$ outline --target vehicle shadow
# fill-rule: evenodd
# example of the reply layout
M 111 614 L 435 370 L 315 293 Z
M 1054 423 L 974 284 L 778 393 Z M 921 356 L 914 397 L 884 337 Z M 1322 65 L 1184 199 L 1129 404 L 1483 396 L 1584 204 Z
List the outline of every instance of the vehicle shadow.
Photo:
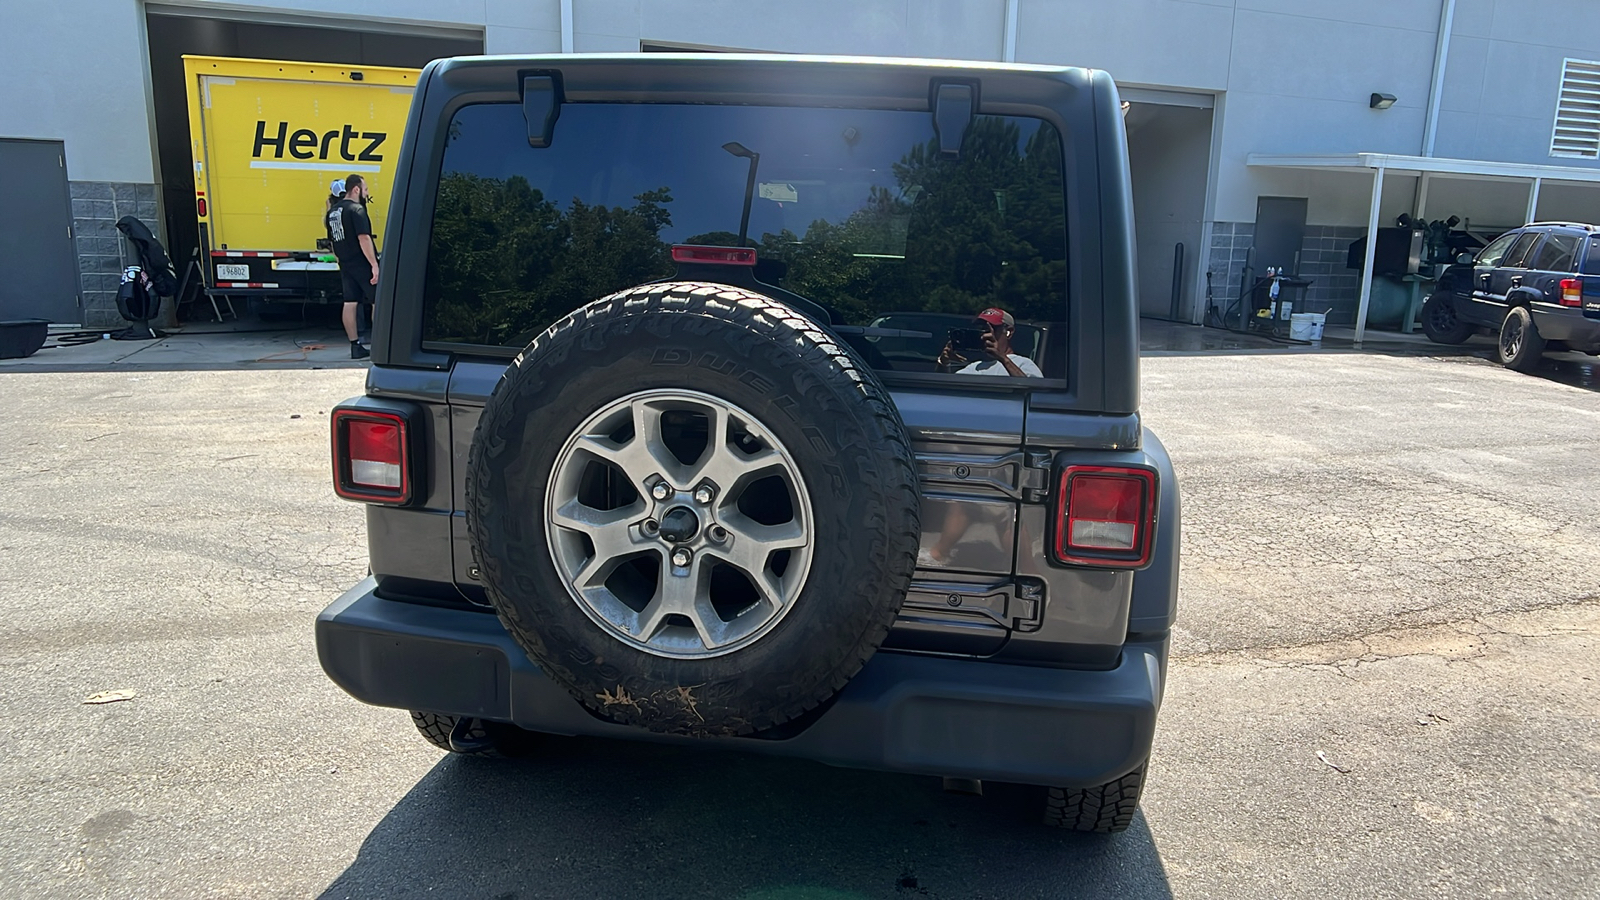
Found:
M 1589 355 L 1575 352 L 1548 353 L 1527 376 L 1564 385 L 1600 392 L 1600 359 Z M 1493 349 L 1485 350 L 1476 347 L 1480 352 L 1456 357 L 1453 361 L 1496 368 L 1502 368 Z
M 323 891 L 322 898 L 437 896 L 524 900 L 547 897 L 684 897 L 753 900 L 852 900 L 856 898 L 1108 897 L 1171 898 L 1166 873 L 1142 813 L 1127 832 L 1109 837 L 1058 832 L 1035 824 L 1039 812 L 1020 788 L 986 785 L 984 798 L 943 792 L 938 779 L 836 769 L 805 761 L 626 742 L 571 739 L 521 761 L 445 758 L 410 791 L 366 838 L 352 864 Z

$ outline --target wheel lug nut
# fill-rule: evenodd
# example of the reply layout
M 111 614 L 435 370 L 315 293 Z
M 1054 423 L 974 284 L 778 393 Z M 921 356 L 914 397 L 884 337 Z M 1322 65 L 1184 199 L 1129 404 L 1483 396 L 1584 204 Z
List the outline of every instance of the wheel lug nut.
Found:
M 657 534 L 659 531 L 659 523 L 653 519 L 647 519 L 643 524 L 643 529 L 646 534 L 653 535 Z
M 672 564 L 676 567 L 683 568 L 688 566 L 692 559 L 692 552 L 686 548 L 678 548 L 673 551 L 671 558 Z
M 721 525 L 713 525 L 708 530 L 708 535 L 714 542 L 721 543 L 727 539 L 727 532 Z
M 710 503 L 714 496 L 714 493 L 710 487 L 706 486 L 702 486 L 695 491 L 694 498 L 697 503 L 704 505 Z
M 666 482 L 660 481 L 655 484 L 651 492 L 654 499 L 658 501 L 665 501 L 671 493 L 671 489 Z

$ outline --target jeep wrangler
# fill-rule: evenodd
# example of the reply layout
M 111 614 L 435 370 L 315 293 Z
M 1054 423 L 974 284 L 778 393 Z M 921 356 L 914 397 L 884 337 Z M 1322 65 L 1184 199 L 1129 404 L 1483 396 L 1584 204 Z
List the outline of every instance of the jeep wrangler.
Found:
M 452 753 L 504 756 L 536 749 L 542 735 L 630 738 L 788 755 L 844 766 L 1033 786 L 1046 823 L 1090 832 L 1126 829 L 1139 799 L 1162 693 L 1178 583 L 1179 491 L 1166 450 L 1141 422 L 1132 204 L 1121 101 L 1109 75 L 1084 69 L 901 60 L 657 54 L 437 60 L 420 76 L 395 177 L 366 392 L 331 413 L 334 480 L 339 496 L 366 504 L 371 574 L 318 616 L 315 640 L 326 674 L 360 701 L 407 710 L 426 739 Z

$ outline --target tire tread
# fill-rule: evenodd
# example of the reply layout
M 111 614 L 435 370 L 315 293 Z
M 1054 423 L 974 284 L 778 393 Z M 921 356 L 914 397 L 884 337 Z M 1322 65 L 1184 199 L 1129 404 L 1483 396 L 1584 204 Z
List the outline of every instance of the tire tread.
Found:
M 1046 789 L 1044 820 L 1046 825 L 1077 831 L 1108 834 L 1121 832 L 1129 827 L 1137 810 L 1147 765 L 1142 765 L 1137 769 L 1114 781 L 1094 787 L 1079 789 L 1051 787 Z

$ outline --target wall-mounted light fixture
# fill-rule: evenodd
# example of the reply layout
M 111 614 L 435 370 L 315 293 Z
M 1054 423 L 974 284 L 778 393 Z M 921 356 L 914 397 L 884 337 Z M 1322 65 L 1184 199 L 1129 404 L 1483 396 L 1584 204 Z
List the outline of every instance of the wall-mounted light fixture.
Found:
M 1393 95 L 1385 93 L 1377 93 L 1375 92 L 1370 95 L 1369 108 L 1381 110 L 1390 108 L 1396 102 L 1397 98 Z

